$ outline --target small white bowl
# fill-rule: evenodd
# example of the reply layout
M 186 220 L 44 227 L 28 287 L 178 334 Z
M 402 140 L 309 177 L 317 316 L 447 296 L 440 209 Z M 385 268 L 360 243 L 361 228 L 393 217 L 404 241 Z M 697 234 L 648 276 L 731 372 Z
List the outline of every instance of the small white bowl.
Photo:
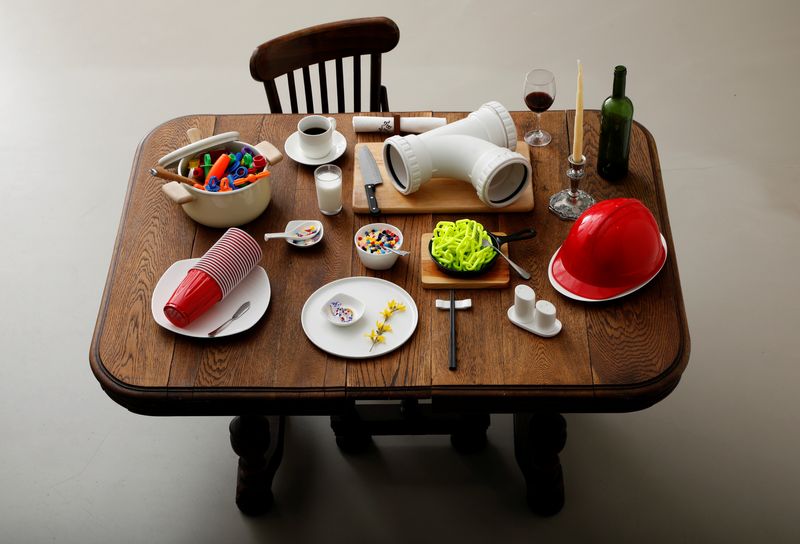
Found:
M 323 305 L 320 310 L 329 322 L 337 326 L 346 327 L 352 325 L 357 322 L 363 317 L 365 310 L 365 304 L 358 299 L 345 293 L 337 293 L 327 300 Z
M 361 248 L 360 241 L 366 234 L 374 230 L 378 231 L 387 230 L 394 233 L 398 236 L 398 242 L 392 247 L 395 249 L 401 249 L 403 242 L 403 235 L 401 230 L 393 225 L 385 223 L 371 223 L 360 228 L 356 233 L 354 237 L 354 242 L 358 256 L 365 267 L 375 270 L 385 270 L 391 268 L 395 263 L 399 256 L 398 254 L 387 250 L 383 253 L 371 253 Z
M 290 232 L 295 228 L 303 224 L 309 224 L 309 226 L 315 226 L 319 232 L 310 238 L 299 240 L 286 239 L 286 242 L 290 245 L 296 247 L 310 247 L 318 243 L 322 240 L 324 233 L 323 225 L 320 221 L 314 220 L 296 220 L 286 223 L 285 232 Z

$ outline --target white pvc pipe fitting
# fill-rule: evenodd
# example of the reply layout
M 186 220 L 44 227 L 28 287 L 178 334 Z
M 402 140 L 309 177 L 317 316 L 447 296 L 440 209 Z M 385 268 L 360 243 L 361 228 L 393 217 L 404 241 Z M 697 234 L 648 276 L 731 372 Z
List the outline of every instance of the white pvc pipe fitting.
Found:
M 531 167 L 529 161 L 515 151 L 517 143 L 515 125 L 508 111 L 499 102 L 489 102 L 463 119 L 419 135 L 394 136 L 387 139 L 383 146 L 384 163 L 394 186 L 402 194 L 407 195 L 418 191 L 422 185 L 433 177 L 448 177 L 471 182 L 480 200 L 491 207 L 504 207 L 515 201 L 531 181 Z

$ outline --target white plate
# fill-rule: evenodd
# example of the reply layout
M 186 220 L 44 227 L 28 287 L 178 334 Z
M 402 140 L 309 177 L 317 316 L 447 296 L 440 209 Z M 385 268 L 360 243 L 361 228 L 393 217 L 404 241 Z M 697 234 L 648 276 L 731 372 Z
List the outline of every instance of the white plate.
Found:
M 202 338 L 208 338 L 208 333 L 230 318 L 237 309 L 246 301 L 250 301 L 251 308 L 238 319 L 232 322 L 215 337 L 217 338 L 232 335 L 249 329 L 263 316 L 269 304 L 271 293 L 269 279 L 265 270 L 257 265 L 228 296 L 213 306 L 208 311 L 184 328 L 177 327 L 168 320 L 163 311 L 164 306 L 190 269 L 200 259 L 187 259 L 174 262 L 162 275 L 155 288 L 151 300 L 151 309 L 153 317 L 159 325 L 173 332 L 186 336 Z
M 641 284 L 631 289 L 613 297 L 602 299 L 590 299 L 582 297 L 569 291 L 556 281 L 552 273 L 553 262 L 560 249 L 560 246 L 554 253 L 548 265 L 548 277 L 552 286 L 561 294 L 567 297 L 578 301 L 587 302 L 603 302 L 618 299 L 628 295 L 642 288 L 655 278 L 661 270 L 666 262 L 667 258 L 667 246 L 665 238 L 661 234 L 661 239 L 665 252 L 664 260 L 658 270 L 651 277 Z
M 340 279 L 327 284 L 315 291 L 307 300 L 301 312 L 301 322 L 303 330 L 311 342 L 324 351 L 343 358 L 360 359 L 381 356 L 398 348 L 412 336 L 418 323 L 418 312 L 415 302 L 405 290 L 393 283 L 377 278 L 359 276 Z M 337 293 L 349 294 L 365 302 L 365 316 L 356 324 L 350 327 L 338 327 L 325 318 L 320 309 L 327 300 Z M 372 341 L 366 336 L 375 326 L 375 322 L 381 317 L 380 313 L 392 299 L 406 306 L 406 310 L 394 313 L 388 321 L 393 331 L 385 334 L 386 342 L 377 344 L 370 352 Z
M 340 157 L 346 151 L 347 143 L 345 136 L 338 131 L 334 131 L 332 142 L 333 146 L 330 152 L 326 156 L 319 158 L 310 158 L 305 156 L 300 146 L 298 132 L 295 132 L 287 138 L 284 147 L 287 155 L 293 160 L 298 163 L 311 166 L 320 165 L 332 162 Z

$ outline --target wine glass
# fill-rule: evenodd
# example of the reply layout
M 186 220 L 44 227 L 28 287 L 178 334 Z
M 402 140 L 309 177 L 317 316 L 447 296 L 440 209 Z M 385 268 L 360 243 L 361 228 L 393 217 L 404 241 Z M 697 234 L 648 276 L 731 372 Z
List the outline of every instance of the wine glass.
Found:
M 540 129 L 540 114 L 548 109 L 554 102 L 556 89 L 555 84 L 554 73 L 544 69 L 534 69 L 526 74 L 523 89 L 523 95 L 526 106 L 535 114 L 535 128 L 525 134 L 524 139 L 529 146 L 545 146 L 549 144 L 552 138 L 550 134 Z

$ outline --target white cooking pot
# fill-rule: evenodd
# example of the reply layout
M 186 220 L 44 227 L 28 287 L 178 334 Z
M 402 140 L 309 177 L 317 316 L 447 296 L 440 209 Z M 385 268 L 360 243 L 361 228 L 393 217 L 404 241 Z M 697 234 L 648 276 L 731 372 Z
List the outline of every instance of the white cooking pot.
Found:
M 174 181 L 163 185 L 162 189 L 175 203 L 180 204 L 187 215 L 198 223 L 211 227 L 229 227 L 242 225 L 256 219 L 267 207 L 271 198 L 271 176 L 267 176 L 243 188 L 228 192 L 213 192 L 197 189 L 190 185 Z M 189 173 L 188 162 L 194 156 L 211 150 L 224 148 L 228 153 L 236 153 L 247 147 L 253 149 L 255 156 L 260 155 L 267 159 L 267 165 L 264 170 L 282 159 L 282 154 L 271 144 L 265 141 L 255 145 L 233 140 L 220 143 L 218 137 L 212 137 L 191 144 L 161 159 L 158 164 L 168 165 L 179 157 L 178 174 L 187 177 Z

